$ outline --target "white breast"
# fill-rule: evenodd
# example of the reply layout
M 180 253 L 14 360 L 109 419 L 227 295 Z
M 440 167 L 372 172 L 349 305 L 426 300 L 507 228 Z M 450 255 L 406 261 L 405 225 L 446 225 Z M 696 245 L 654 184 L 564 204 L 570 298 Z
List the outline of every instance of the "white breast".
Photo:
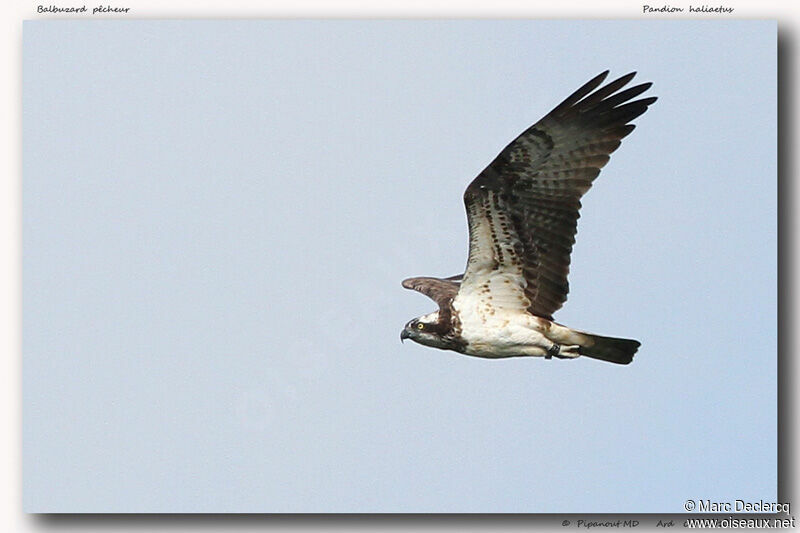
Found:
M 486 357 L 505 357 L 523 355 L 544 355 L 552 344 L 539 330 L 538 323 L 522 306 L 494 306 L 491 292 L 475 294 L 461 291 L 453 301 L 453 308 L 457 311 L 461 326 L 461 336 L 467 343 L 466 353 Z

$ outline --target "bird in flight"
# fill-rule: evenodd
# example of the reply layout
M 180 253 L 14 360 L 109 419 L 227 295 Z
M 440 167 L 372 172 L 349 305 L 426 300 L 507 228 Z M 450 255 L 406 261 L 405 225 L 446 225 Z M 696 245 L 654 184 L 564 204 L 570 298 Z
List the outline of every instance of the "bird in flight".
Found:
M 484 358 L 502 358 L 524 356 L 570 359 L 583 356 L 619 364 L 629 364 L 641 343 L 635 340 L 601 336 L 576 330 L 554 322 L 553 315 L 567 299 L 570 255 L 575 239 L 581 199 L 623 138 L 633 131 L 632 120 L 644 113 L 657 97 L 634 99 L 651 87 L 652 83 L 645 83 L 622 90 L 636 74 L 631 73 L 600 87 L 610 72 L 605 71 L 586 83 L 508 145 L 468 186 L 464 195 L 469 231 L 469 254 L 465 273 L 447 278 L 419 277 L 404 280 L 402 286 L 425 294 L 438 304 L 438 310 L 408 321 L 401 333 L 401 340 L 409 339 L 424 345 Z

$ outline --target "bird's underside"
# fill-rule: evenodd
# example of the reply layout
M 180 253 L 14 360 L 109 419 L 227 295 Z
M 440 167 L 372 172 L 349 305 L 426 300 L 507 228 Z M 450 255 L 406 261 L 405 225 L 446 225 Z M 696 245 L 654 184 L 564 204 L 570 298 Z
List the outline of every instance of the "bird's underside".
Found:
M 638 341 L 600 336 L 571 329 L 552 321 L 553 314 L 567 299 L 570 255 L 575 239 L 581 199 L 623 138 L 635 128 L 630 121 L 645 112 L 655 97 L 633 100 L 651 86 L 647 83 L 621 90 L 634 77 L 632 73 L 600 87 L 607 75 L 607 71 L 588 82 L 508 145 L 468 187 L 464 195 L 469 227 L 469 256 L 465 274 L 447 278 L 421 277 L 406 279 L 402 286 L 426 294 L 438 304 L 438 311 L 410 320 L 400 335 L 425 345 L 485 358 L 502 358 L 520 356 L 571 359 L 582 355 L 619 364 L 628 364 L 640 345 Z

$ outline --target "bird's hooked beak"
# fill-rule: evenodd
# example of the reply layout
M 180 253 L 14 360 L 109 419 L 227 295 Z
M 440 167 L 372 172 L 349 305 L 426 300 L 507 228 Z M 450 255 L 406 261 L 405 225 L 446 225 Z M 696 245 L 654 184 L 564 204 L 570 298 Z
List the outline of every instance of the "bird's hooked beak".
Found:
M 400 337 L 401 343 L 406 339 L 410 338 L 411 336 L 407 328 L 404 328 L 401 332 Z

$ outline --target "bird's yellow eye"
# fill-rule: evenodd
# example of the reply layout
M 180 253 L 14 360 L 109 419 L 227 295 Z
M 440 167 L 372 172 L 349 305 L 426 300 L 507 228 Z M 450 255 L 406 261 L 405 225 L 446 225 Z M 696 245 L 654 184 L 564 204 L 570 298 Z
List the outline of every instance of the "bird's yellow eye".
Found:
M 417 329 L 422 330 L 424 329 L 424 324 L 422 323 L 418 323 L 417 325 Z

